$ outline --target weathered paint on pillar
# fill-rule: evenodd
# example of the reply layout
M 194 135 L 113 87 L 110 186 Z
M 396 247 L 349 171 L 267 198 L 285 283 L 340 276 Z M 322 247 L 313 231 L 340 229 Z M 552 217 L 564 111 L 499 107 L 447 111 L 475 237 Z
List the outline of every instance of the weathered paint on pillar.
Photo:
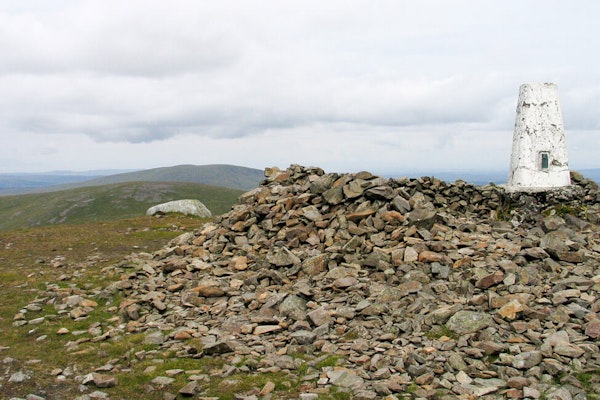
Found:
M 508 184 L 508 189 L 520 191 L 535 191 L 567 186 L 571 185 L 564 129 L 558 97 L 558 90 L 556 85 L 552 83 L 529 83 L 521 85 L 517 107 Z

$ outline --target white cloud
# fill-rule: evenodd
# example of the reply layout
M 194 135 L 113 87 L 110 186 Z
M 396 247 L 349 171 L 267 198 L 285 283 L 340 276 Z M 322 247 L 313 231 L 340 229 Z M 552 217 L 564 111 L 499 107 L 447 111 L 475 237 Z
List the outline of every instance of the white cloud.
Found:
M 165 146 L 182 147 L 181 140 L 211 145 L 210 161 L 259 166 L 268 159 L 277 164 L 305 163 L 338 169 L 361 169 L 426 163 L 441 168 L 503 168 L 510 144 L 518 86 L 523 82 L 550 81 L 558 82 L 568 134 L 574 136 L 573 156 L 591 164 L 594 148 L 581 145 L 600 129 L 597 111 L 600 101 L 598 45 L 600 33 L 594 17 L 600 6 L 589 2 L 586 7 L 556 1 L 456 2 L 341 1 L 292 3 L 275 1 L 242 1 L 202 2 L 183 0 L 170 2 L 133 0 L 127 1 L 37 1 L 0 3 L 0 94 L 0 132 L 9 137 L 5 145 L 17 146 L 21 137 L 53 138 L 63 158 L 49 154 L 34 163 L 52 169 L 90 162 L 73 145 L 109 159 L 111 154 L 122 153 L 129 164 L 117 168 L 147 166 L 142 154 Z M 164 152 L 161 165 L 200 163 L 181 151 Z M 21 159 L 27 161 L 43 151 L 24 148 Z M 235 150 L 240 146 L 254 149 L 248 154 Z M 366 147 L 377 156 L 359 152 Z

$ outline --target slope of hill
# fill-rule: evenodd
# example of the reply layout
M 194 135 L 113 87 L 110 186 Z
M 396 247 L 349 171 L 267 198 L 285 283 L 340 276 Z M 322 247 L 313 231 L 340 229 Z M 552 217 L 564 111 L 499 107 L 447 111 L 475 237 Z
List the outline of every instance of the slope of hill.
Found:
M 103 185 L 127 182 L 139 182 L 143 181 L 162 182 L 190 182 L 237 189 L 246 191 L 254 188 L 258 186 L 264 175 L 262 170 L 230 165 L 180 165 L 176 166 L 156 168 L 139 171 L 123 173 L 101 177 L 86 181 L 63 186 L 63 190 L 78 187 Z
M 83 223 L 106 220 L 112 220 L 143 215 L 148 208 L 156 204 L 173 200 L 188 198 L 198 199 L 205 204 L 215 216 L 228 211 L 237 198 L 244 191 L 195 183 L 175 182 L 130 182 L 80 188 L 62 191 L 0 197 L 0 230 L 65 223 Z
M 90 171 L 86 173 L 65 172 L 55 173 L 23 174 L 0 174 L 0 195 L 35 193 L 58 191 L 90 186 L 95 186 L 127 182 L 151 181 L 158 182 L 189 182 L 238 189 L 245 191 L 257 187 L 264 176 L 261 170 L 231 165 L 220 164 L 216 165 L 181 165 L 169 167 L 164 167 L 138 171 L 117 172 L 105 171 Z
M 262 170 L 223 164 L 213 165 L 182 165 L 137 171 L 89 171 L 82 173 L 70 172 L 66 171 L 35 174 L 0 174 L 0 196 L 4 195 L 47 192 L 72 189 L 79 187 L 94 186 L 126 182 L 149 181 L 172 182 L 192 182 L 238 189 L 245 191 L 255 188 L 264 178 Z M 492 182 L 496 184 L 506 183 L 508 174 L 506 171 L 438 171 L 416 170 L 384 170 L 376 172 L 379 176 L 394 178 L 404 177 L 417 178 L 425 176 L 437 178 L 449 182 L 460 180 L 477 185 L 484 185 Z M 600 169 L 578 169 L 587 178 L 600 183 Z

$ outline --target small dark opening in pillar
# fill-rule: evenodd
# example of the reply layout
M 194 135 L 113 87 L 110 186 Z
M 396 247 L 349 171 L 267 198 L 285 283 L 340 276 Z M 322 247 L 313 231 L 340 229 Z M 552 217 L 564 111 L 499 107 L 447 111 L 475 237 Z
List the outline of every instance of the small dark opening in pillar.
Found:
M 541 170 L 548 170 L 549 166 L 549 153 L 547 152 L 541 152 L 540 155 L 540 162 Z

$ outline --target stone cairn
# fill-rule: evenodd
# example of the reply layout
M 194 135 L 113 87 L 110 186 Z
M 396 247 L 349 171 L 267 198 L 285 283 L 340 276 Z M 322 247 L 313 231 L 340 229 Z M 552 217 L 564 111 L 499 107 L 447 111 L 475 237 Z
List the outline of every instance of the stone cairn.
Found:
M 541 193 L 509 193 L 496 185 L 474 186 L 461 181 L 449 184 L 434 178 L 386 179 L 364 172 L 343 175 L 294 165 L 286 170 L 267 169 L 261 186 L 242 195 L 232 209 L 196 231 L 183 234 L 160 251 L 133 255 L 121 265 L 128 274 L 105 290 L 109 295 L 119 292 L 126 299 L 114 310 L 121 322 L 95 339 L 126 333 L 145 333 L 147 342 L 156 343 L 182 357 L 220 357 L 226 360 L 223 377 L 239 372 L 254 374 L 280 372 L 296 375 L 301 368 L 305 373 L 299 397 L 311 400 L 335 387 L 359 399 L 398 399 L 410 392 L 412 397 L 436 399 L 508 398 L 585 399 L 587 393 L 600 392 L 597 376 L 584 386 L 576 375 L 600 370 L 600 273 L 599 186 L 574 172 L 572 187 Z M 319 362 L 335 355 L 337 365 L 318 368 Z M 201 394 L 201 380 L 190 392 Z

